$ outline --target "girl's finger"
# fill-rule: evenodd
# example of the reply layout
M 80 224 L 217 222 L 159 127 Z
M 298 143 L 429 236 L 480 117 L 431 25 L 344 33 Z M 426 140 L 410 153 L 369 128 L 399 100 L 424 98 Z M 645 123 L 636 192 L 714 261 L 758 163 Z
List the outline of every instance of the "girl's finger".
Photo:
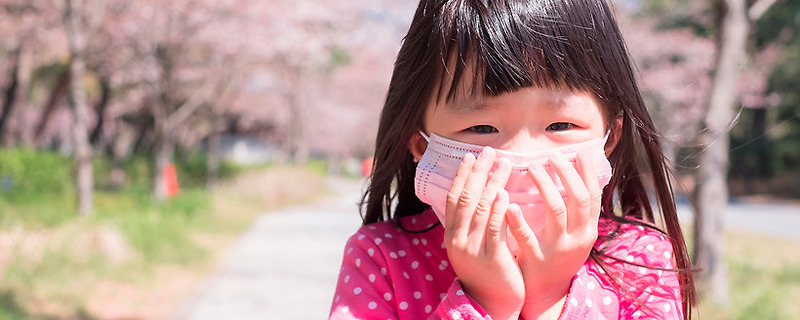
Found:
M 537 237 L 525 220 L 522 214 L 521 208 L 515 202 L 509 205 L 506 215 L 506 219 L 509 230 L 514 239 L 511 241 L 516 241 L 520 251 L 531 251 L 536 257 L 541 257 L 541 251 Z
M 599 214 L 601 209 L 602 193 L 596 172 L 593 159 L 591 154 L 582 152 L 579 152 L 576 159 L 578 172 L 582 178 L 590 196 L 590 214 L 587 220 L 582 223 L 586 224 L 589 228 L 596 230 L 599 218 Z
M 544 237 L 552 241 L 557 237 L 566 232 L 567 218 L 567 207 L 560 193 L 551 178 L 540 164 L 533 164 L 528 167 L 528 173 L 532 178 L 539 192 L 545 207 L 544 222 L 545 227 L 543 231 Z M 552 162 L 548 159 L 548 163 Z
M 585 226 L 592 213 L 592 199 L 585 183 L 585 181 L 571 163 L 561 153 L 555 153 L 551 155 L 549 160 L 565 189 L 569 204 L 567 207 L 569 212 L 567 218 L 567 231 L 571 232 L 577 229 Z
M 488 216 L 488 211 L 479 213 L 475 211 L 486 184 L 489 172 L 494 163 L 495 153 L 493 149 L 489 147 L 485 147 L 472 166 L 467 175 L 463 187 L 458 195 L 453 212 L 457 220 L 451 226 L 454 228 L 451 230 L 453 237 L 466 239 L 475 215 L 483 215 Z M 486 219 L 482 217 L 476 217 L 479 219 Z
M 507 225 L 505 221 L 506 213 L 509 207 L 509 197 L 508 193 L 505 189 L 501 189 L 497 192 L 497 196 L 493 204 L 486 228 L 486 248 L 487 252 L 506 249 L 506 233 Z
M 453 230 L 456 225 L 464 224 L 464 221 L 469 221 L 468 219 L 464 219 L 455 213 L 459 198 L 468 176 L 472 169 L 476 160 L 475 156 L 471 153 L 466 153 L 463 158 L 458 168 L 450 189 L 449 190 L 447 196 L 445 219 L 445 230 Z
M 486 224 L 490 217 L 498 192 L 504 188 L 510 176 L 511 170 L 511 164 L 509 160 L 504 158 L 499 160 L 497 167 L 489 178 L 478 201 L 470 230 L 470 234 L 484 234 L 487 228 Z M 502 212 L 506 212 L 504 208 Z

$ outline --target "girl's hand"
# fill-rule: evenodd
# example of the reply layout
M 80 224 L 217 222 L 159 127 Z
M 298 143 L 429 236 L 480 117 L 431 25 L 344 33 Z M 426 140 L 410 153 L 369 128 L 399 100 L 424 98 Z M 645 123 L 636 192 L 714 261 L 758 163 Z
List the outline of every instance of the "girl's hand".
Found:
M 541 166 L 530 166 L 528 170 L 541 195 L 546 209 L 544 230 L 535 234 L 524 220 L 518 207 L 512 205 L 507 219 L 512 234 L 518 242 L 520 250 L 517 259 L 523 275 L 526 293 L 526 298 L 522 313 L 524 319 L 556 319 L 561 312 L 571 285 L 572 279 L 585 262 L 597 237 L 597 230 L 602 194 L 590 156 L 586 154 L 579 154 L 577 158 L 577 170 L 560 154 L 553 154 L 548 161 L 554 169 L 565 188 L 567 197 L 563 199 L 553 181 Z
M 525 289 L 521 271 L 506 245 L 506 232 L 507 226 L 505 218 L 509 203 L 508 193 L 503 189 L 510 175 L 511 165 L 509 160 L 502 158 L 489 178 L 489 173 L 494 164 L 495 152 L 491 147 L 485 147 L 477 159 L 470 152 L 464 156 L 447 197 L 444 240 L 451 263 L 465 291 L 480 304 L 493 319 L 518 319 L 525 297 Z

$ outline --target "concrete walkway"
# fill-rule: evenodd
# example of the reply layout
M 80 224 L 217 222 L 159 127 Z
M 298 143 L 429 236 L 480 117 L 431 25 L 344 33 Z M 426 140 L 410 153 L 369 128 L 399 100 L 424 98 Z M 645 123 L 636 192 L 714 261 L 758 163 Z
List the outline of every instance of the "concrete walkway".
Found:
M 336 180 L 330 180 L 331 189 L 339 192 L 337 196 L 311 205 L 294 207 L 262 215 L 224 258 L 218 271 L 202 286 L 197 294 L 184 304 L 176 319 L 186 320 L 259 319 L 327 319 L 340 266 L 345 242 L 361 225 L 357 204 L 360 199 L 360 182 Z
M 311 205 L 301 206 L 264 214 L 240 240 L 224 258 L 218 270 L 182 308 L 176 319 L 182 320 L 221 319 L 326 319 L 335 287 L 343 249 L 346 240 L 361 225 L 356 203 L 359 199 L 361 186 L 359 182 L 333 180 L 331 189 L 340 192 L 336 197 Z M 726 227 L 732 230 L 745 231 L 800 241 L 800 207 L 791 205 L 734 203 L 727 208 L 725 218 Z M 684 222 L 691 218 L 691 211 L 687 205 L 679 205 L 679 211 Z

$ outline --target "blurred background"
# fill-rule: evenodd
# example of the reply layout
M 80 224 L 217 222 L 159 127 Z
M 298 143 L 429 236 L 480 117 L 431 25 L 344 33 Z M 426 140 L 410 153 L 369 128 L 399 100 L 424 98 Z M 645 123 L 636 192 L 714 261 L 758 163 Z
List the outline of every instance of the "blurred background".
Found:
M 214 271 L 220 258 L 263 213 L 293 205 L 306 204 L 338 194 L 329 179 L 344 179 L 360 185 L 372 154 L 378 119 L 396 55 L 417 4 L 415 0 L 171 0 L 0 0 L 0 319 L 169 319 Z M 800 237 L 719 229 L 728 204 L 767 204 L 800 214 L 800 0 L 739 0 L 692 2 L 685 0 L 615 0 L 614 5 L 651 113 L 665 138 L 664 151 L 674 163 L 682 204 L 696 203 L 696 211 L 685 205 L 687 234 L 700 275 L 703 303 L 700 319 L 791 319 L 800 316 Z

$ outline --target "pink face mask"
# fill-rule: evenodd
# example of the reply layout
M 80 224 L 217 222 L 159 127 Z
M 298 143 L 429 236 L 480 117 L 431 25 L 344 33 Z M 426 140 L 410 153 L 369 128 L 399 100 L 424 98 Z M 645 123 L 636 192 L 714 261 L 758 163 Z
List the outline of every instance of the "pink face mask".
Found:
M 509 179 L 505 187 L 509 194 L 510 203 L 517 203 L 522 210 L 523 216 L 534 232 L 540 231 L 544 224 L 544 206 L 540 195 L 532 179 L 527 172 L 527 167 L 531 164 L 541 164 L 554 182 L 563 198 L 567 196 L 564 187 L 553 168 L 545 164 L 551 152 L 560 152 L 575 166 L 576 155 L 579 151 L 588 153 L 592 158 L 601 189 L 607 185 L 612 175 L 612 169 L 606 157 L 604 147 L 609 134 L 604 137 L 575 144 L 529 153 L 518 153 L 496 149 L 497 159 L 506 158 L 512 162 L 512 171 Z M 433 134 L 429 138 L 422 134 L 428 142 L 427 149 L 417 166 L 415 178 L 415 193 L 421 201 L 430 205 L 443 225 L 445 221 L 445 209 L 447 195 L 462 159 L 464 155 L 468 152 L 478 156 L 483 146 L 469 144 L 452 140 Z M 516 252 L 516 242 L 509 239 L 509 247 Z

